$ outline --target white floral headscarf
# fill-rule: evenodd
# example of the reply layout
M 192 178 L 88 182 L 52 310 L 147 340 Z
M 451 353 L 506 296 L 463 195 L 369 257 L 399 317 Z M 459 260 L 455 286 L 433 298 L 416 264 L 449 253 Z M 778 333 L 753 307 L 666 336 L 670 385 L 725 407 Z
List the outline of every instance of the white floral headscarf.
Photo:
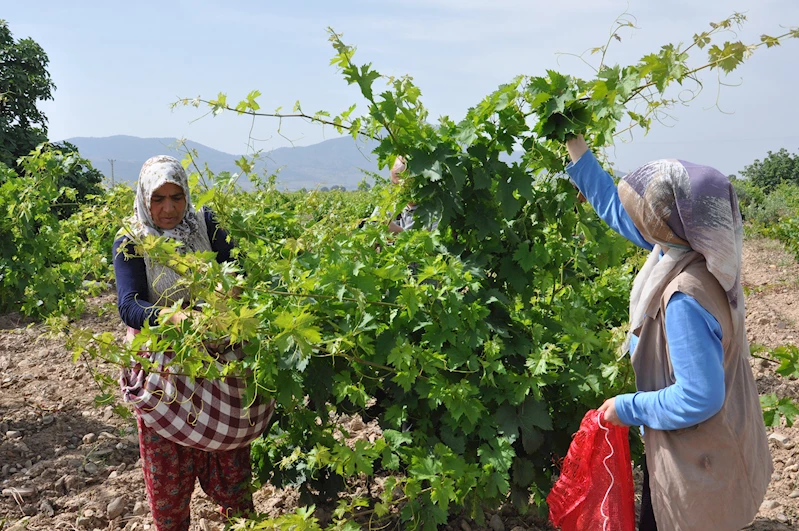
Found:
M 142 167 L 138 180 L 136 198 L 134 204 L 134 213 L 131 223 L 134 235 L 140 237 L 150 235 L 158 237 L 162 236 L 182 242 L 189 251 L 199 251 L 198 233 L 200 225 L 198 221 L 198 215 L 192 205 L 186 172 L 178 160 L 170 156 L 160 155 L 148 159 Z M 152 194 L 166 183 L 172 183 L 182 188 L 186 198 L 186 205 L 183 218 L 178 225 L 171 229 L 165 230 L 158 227 L 152 218 L 150 209 Z
M 197 213 L 192 205 L 186 172 L 179 161 L 172 157 L 161 155 L 150 158 L 144 164 L 140 173 L 134 205 L 134 213 L 126 227 L 118 233 L 117 238 L 124 236 L 134 240 L 148 236 L 162 237 L 181 242 L 180 252 L 210 251 L 212 249 L 202 213 Z M 182 277 L 168 266 L 154 261 L 145 253 L 144 257 L 148 286 L 148 301 L 161 306 L 167 306 L 179 300 L 188 301 L 193 299 L 189 290 L 182 282 Z M 153 220 L 150 210 L 152 194 L 166 183 L 175 184 L 183 190 L 186 198 L 186 205 L 182 220 L 172 229 L 164 230 L 158 227 Z

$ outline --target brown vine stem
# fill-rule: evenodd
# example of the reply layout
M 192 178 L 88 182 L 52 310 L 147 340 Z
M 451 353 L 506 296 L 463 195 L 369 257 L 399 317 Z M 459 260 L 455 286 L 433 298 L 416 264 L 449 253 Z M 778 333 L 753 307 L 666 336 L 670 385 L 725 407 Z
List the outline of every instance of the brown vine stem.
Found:
M 386 130 L 391 138 L 393 142 L 394 146 L 399 147 L 399 144 L 394 134 L 386 121 L 382 117 L 382 113 L 380 113 L 381 118 L 380 122 Z M 338 44 L 344 46 L 344 43 L 340 40 L 340 35 L 330 30 L 335 39 Z M 378 107 L 373 97 L 367 99 L 374 107 Z M 354 67 L 348 55 L 347 57 L 347 65 L 352 68 Z M 357 72 L 357 67 L 354 68 Z
M 208 379 L 208 377 L 176 372 L 170 370 L 166 371 L 162 371 L 151 369 L 147 369 L 147 373 L 153 373 L 168 376 L 181 376 L 193 378 L 204 378 Z M 112 360 L 100 354 L 96 356 L 107 363 L 118 366 L 122 368 L 128 368 L 131 366 L 124 361 L 118 361 Z M 103 390 L 94 377 L 94 372 L 85 357 L 84 358 L 87 348 L 81 345 L 82 350 L 80 355 L 84 362 L 86 362 L 93 378 L 102 392 Z M 110 347 L 115 345 L 111 342 L 102 340 L 97 337 L 91 337 L 93 342 Z M 234 377 L 242 377 L 241 375 L 231 374 L 220 375 L 219 378 Z M 140 355 L 137 350 L 136 355 Z
M 756 353 L 750 353 L 751 357 L 758 359 L 765 360 L 771 363 L 778 364 L 781 362 L 772 358 L 760 355 Z
M 374 367 L 396 374 L 396 369 L 380 364 L 365 360 L 357 356 L 345 353 L 333 354 L 323 349 L 318 349 L 326 355 L 323 357 L 330 356 L 340 356 L 352 362 Z M 181 376 L 195 378 L 206 378 L 208 377 L 170 371 L 162 371 L 151 369 L 147 369 L 147 373 L 153 373 L 168 376 Z M 100 356 L 105 362 L 124 368 L 130 367 L 124 362 L 116 361 Z M 102 341 L 95 337 L 94 341 L 109 347 L 112 346 L 112 342 Z M 81 358 L 86 362 L 93 377 L 93 372 L 88 362 L 84 357 L 85 351 L 81 353 Z M 220 374 L 220 378 L 227 377 L 242 377 L 242 375 L 230 374 L 222 376 Z M 97 385 L 102 393 L 102 388 Z M 426 380 L 424 376 L 419 377 Z
M 606 44 L 601 48 L 602 54 L 599 65 L 595 71 L 600 72 L 603 68 L 606 56 L 611 43 L 614 37 L 621 40 L 617 32 L 625 27 L 631 27 L 635 28 L 635 25 L 630 21 L 623 18 L 627 16 L 634 18 L 626 9 L 616 20 L 614 23 Z
M 352 126 L 342 123 L 336 123 L 330 120 L 307 114 L 303 112 L 289 114 L 275 113 L 266 113 L 248 110 L 243 110 L 237 109 L 228 105 L 221 105 L 219 108 L 239 114 L 249 115 L 255 117 L 261 117 L 276 118 L 281 120 L 287 118 L 297 118 L 304 119 L 321 124 L 343 129 L 349 131 L 353 130 Z M 374 136 L 359 129 L 358 134 L 362 135 L 374 140 L 380 140 L 380 137 Z M 200 99 L 195 100 L 201 103 L 213 106 L 218 104 L 210 102 L 210 100 Z
M 323 349 L 318 350 L 328 356 L 340 356 L 352 362 L 374 367 L 391 373 L 396 374 L 397 370 L 388 366 L 365 360 L 355 355 L 345 353 L 333 354 L 328 351 Z M 203 378 L 205 377 L 171 371 L 161 371 L 149 369 L 146 371 L 149 372 L 163 375 L 182 376 L 196 378 Z M 105 362 L 125 368 L 130 366 L 123 362 L 111 360 L 105 357 L 100 356 Z M 112 346 L 112 342 L 104 341 L 94 336 L 91 340 L 108 347 Z M 82 357 L 91 371 L 91 367 L 88 362 L 84 357 L 85 349 L 80 353 Z M 226 376 L 241 377 L 240 375 L 224 375 Z M 420 378 L 427 380 L 425 376 L 420 375 Z M 99 389 L 102 393 L 102 388 Z
M 347 353 L 342 353 L 337 355 L 339 355 L 353 362 L 370 366 L 384 370 L 388 372 L 396 374 L 397 373 L 396 369 L 380 364 L 368 361 L 361 358 L 355 355 L 345 354 Z
M 356 513 L 352 513 L 353 518 L 356 518 L 372 514 L 375 512 L 375 509 L 371 509 Z M 392 504 L 397 504 L 401 503 L 410 499 L 407 495 L 404 496 L 391 501 Z M 427 487 L 427 488 L 420 490 L 418 494 L 423 494 L 427 492 L 431 492 L 433 487 Z
M 296 118 L 303 119 L 352 132 L 354 127 L 341 122 L 337 122 L 317 116 L 307 114 L 304 112 L 297 112 L 289 114 L 277 113 L 267 113 L 250 110 L 243 110 L 234 108 L 227 104 L 223 105 L 200 98 L 194 100 L 195 102 L 213 106 L 232 112 L 258 117 L 276 118 L 280 120 L 291 118 Z M 399 146 L 397 139 L 386 120 L 380 117 L 379 122 L 385 129 L 391 138 L 395 146 Z M 361 129 L 356 134 L 375 140 L 382 140 L 379 136 L 373 135 Z M 337 34 L 333 33 L 338 44 L 344 45 Z M 375 107 L 377 107 L 376 101 L 372 98 L 367 100 Z M 350 68 L 354 66 L 348 57 L 347 64 Z
M 358 303 L 362 302 L 369 305 L 376 305 L 400 309 L 404 309 L 405 307 L 398 304 L 381 301 L 360 301 L 357 299 L 349 297 L 343 297 L 339 298 L 338 296 L 307 293 L 299 293 L 265 289 L 253 288 L 249 288 L 256 292 L 257 292 L 275 295 L 326 299 L 327 300 L 338 300 Z
M 700 71 L 717 66 L 724 60 L 734 56 L 730 54 L 704 65 L 688 71 L 681 76 L 680 80 L 687 78 Z M 646 89 L 655 86 L 655 82 L 648 83 L 636 88 L 627 99 L 622 102 L 625 105 L 638 96 Z M 641 125 L 637 123 L 632 123 L 631 125 L 613 133 L 614 137 L 632 130 Z M 790 31 L 775 38 L 779 40 L 791 37 L 795 37 L 795 31 Z M 764 45 L 766 43 L 761 43 L 750 46 L 755 49 Z M 695 43 L 686 49 L 683 53 L 693 47 Z
M 98 389 L 102 395 L 104 391 L 102 387 L 95 376 L 95 372 L 89 362 L 85 356 L 85 352 L 81 352 L 81 358 L 86 364 L 93 381 L 94 381 L 98 388 Z
M 730 55 L 724 56 L 714 61 L 686 72 L 679 79 L 683 79 L 689 76 L 705 69 L 717 66 L 724 60 L 733 57 L 731 53 Z M 639 87 L 634 90 L 626 100 L 622 103 L 625 104 L 629 102 L 641 92 L 647 88 L 654 86 L 656 83 L 653 81 Z M 790 31 L 774 38 L 778 41 L 787 38 L 795 37 L 796 31 Z M 753 50 L 761 47 L 767 43 L 762 42 L 761 43 L 750 45 Z
M 743 19 L 738 17 L 742 13 L 735 13 L 731 16 L 712 27 L 711 31 L 705 32 L 699 36 L 709 37 L 724 31 L 729 31 L 734 33 L 734 30 L 729 29 L 733 22 L 737 22 L 739 29 Z M 698 45 L 699 40 L 694 40 L 694 42 L 687 47 L 682 53 L 686 53 L 694 47 Z

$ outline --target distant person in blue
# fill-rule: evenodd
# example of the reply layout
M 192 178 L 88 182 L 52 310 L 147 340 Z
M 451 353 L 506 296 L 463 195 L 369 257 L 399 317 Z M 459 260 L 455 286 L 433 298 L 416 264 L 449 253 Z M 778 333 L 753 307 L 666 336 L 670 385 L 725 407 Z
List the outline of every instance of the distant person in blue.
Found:
M 773 468 L 756 386 L 748 361 L 749 349 L 746 335 L 743 291 L 740 280 L 742 243 L 742 222 L 735 192 L 727 177 L 712 168 L 672 159 L 651 162 L 625 176 L 617 187 L 596 159 L 581 135 L 566 142 L 571 161 L 566 172 L 608 226 L 640 247 L 653 251 L 634 281 L 630 303 L 630 331 L 627 342 L 636 378 L 637 392 L 609 398 L 601 407 L 606 420 L 616 425 L 643 426 L 646 455 L 640 530 L 735 531 L 751 523 L 763 501 Z
M 407 204 L 399 214 L 391 219 L 388 223 L 388 227 L 389 231 L 395 234 L 409 230 L 413 228 L 415 224 L 414 216 L 418 205 L 414 202 L 408 202 Z M 406 162 L 404 157 L 397 156 L 390 172 L 390 179 L 392 184 L 397 185 L 401 183 L 402 179 L 401 174 L 406 171 Z M 439 220 L 434 220 L 426 227 L 429 231 L 438 228 Z M 372 212 L 372 217 L 379 216 L 379 207 Z

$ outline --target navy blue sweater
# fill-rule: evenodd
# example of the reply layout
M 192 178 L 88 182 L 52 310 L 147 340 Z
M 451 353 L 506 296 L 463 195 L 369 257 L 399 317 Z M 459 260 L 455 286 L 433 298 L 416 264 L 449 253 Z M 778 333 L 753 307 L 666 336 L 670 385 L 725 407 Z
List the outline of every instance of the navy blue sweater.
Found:
M 113 255 L 113 264 L 115 273 L 118 296 L 118 309 L 121 319 L 126 325 L 136 329 L 141 329 L 146 319 L 152 325 L 156 325 L 159 307 L 154 306 L 148 299 L 148 285 L 144 258 L 126 258 L 120 247 L 125 239 L 121 237 L 114 241 L 112 249 Z M 226 231 L 220 228 L 211 211 L 207 208 L 203 211 L 212 250 L 217 253 L 216 260 L 221 263 L 230 261 L 233 244 L 228 240 Z M 135 254 L 133 242 L 127 241 L 124 251 L 131 255 Z

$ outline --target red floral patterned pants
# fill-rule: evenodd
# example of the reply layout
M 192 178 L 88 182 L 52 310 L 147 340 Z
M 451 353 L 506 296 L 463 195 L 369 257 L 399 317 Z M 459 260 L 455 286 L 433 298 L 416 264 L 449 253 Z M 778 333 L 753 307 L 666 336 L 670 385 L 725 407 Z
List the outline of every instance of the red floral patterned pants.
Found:
M 148 501 L 157 531 L 188 531 L 190 523 L 190 501 L 197 477 L 205 493 L 219 505 L 222 513 L 231 516 L 237 513 L 247 514 L 253 511 L 252 495 L 249 489 L 251 476 L 250 453 L 249 446 L 229 451 L 210 452 L 179 445 L 166 439 L 144 424 L 141 418 L 137 417 L 141 457 Z

